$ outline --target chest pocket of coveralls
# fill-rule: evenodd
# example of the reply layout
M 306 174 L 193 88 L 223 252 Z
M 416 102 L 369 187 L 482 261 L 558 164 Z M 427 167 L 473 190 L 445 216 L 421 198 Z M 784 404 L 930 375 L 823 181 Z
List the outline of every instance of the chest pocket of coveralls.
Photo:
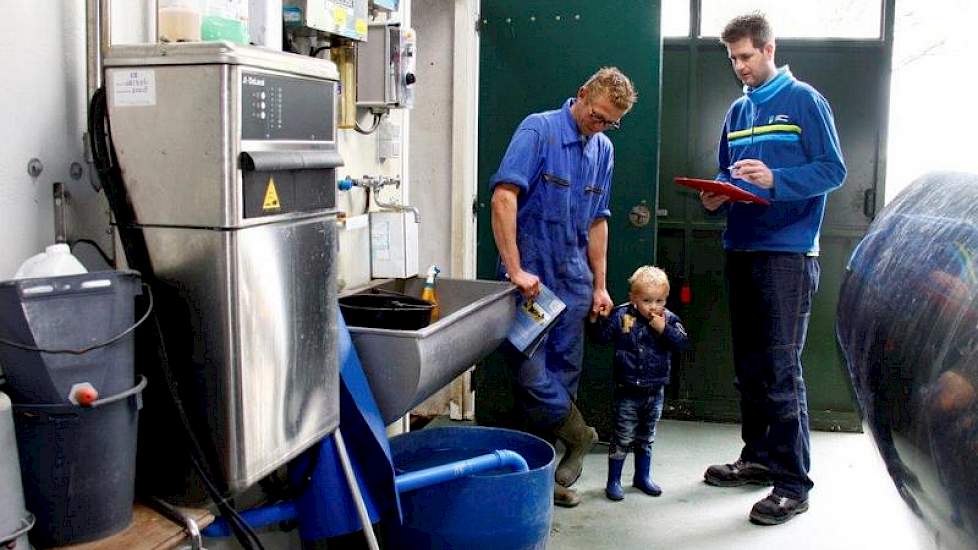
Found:
M 550 222 L 566 224 L 570 222 L 570 207 L 571 185 L 569 180 L 552 173 L 544 172 L 541 177 L 544 182 L 543 191 L 541 201 L 544 220 Z

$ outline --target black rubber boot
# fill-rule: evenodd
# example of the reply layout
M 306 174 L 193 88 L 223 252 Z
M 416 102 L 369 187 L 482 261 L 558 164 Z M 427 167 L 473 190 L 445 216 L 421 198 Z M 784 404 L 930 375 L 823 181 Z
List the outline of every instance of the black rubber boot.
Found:
M 565 487 L 570 487 L 578 480 L 582 471 L 584 458 L 598 440 L 598 436 L 596 430 L 586 424 L 578 408 L 572 402 L 570 411 L 563 421 L 554 429 L 554 434 L 566 445 L 566 451 L 559 463 L 555 476 L 557 483 Z

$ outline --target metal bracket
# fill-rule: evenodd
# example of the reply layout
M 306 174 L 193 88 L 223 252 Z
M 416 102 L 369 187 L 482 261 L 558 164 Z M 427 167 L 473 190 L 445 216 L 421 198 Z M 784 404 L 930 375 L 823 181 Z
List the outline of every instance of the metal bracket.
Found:
M 53 210 L 55 243 L 68 243 L 67 210 L 68 195 L 63 182 L 55 182 L 53 185 L 53 198 L 54 206 Z

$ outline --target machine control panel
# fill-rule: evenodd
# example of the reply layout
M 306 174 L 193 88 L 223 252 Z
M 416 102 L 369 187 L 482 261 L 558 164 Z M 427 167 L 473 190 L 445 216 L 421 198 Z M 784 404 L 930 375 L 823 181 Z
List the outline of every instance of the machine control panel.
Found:
M 334 117 L 336 86 L 335 81 L 314 80 L 242 71 L 241 76 L 241 139 L 246 140 L 300 141 L 335 141 Z

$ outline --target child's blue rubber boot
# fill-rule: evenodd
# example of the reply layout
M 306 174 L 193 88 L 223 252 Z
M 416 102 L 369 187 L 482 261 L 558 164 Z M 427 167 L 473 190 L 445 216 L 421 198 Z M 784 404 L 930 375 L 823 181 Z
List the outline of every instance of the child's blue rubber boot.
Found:
M 650 496 L 660 496 L 662 492 L 661 488 L 651 480 L 651 455 L 641 451 L 635 451 L 635 471 L 633 481 L 634 486 Z
M 620 480 L 625 458 L 618 459 L 609 457 L 608 466 L 608 477 L 606 487 L 606 495 L 608 499 L 615 501 L 621 501 L 624 497 L 624 492 Z

